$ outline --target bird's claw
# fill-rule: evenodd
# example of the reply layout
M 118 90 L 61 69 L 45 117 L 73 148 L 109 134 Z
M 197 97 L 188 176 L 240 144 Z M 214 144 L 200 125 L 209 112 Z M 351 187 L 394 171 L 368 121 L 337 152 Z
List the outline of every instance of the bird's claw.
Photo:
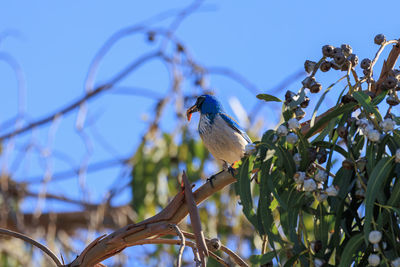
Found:
M 235 176 L 236 169 L 231 166 L 229 166 L 227 170 L 232 176 Z
M 213 181 L 213 179 L 216 179 L 216 175 L 212 175 L 211 177 L 207 178 L 207 182 L 210 182 L 211 187 L 214 188 Z

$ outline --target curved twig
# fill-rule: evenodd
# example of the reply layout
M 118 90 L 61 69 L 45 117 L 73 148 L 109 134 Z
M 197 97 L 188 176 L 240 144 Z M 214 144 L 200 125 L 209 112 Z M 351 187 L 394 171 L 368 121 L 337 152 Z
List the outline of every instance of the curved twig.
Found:
M 44 245 L 39 243 L 31 238 L 23 234 L 6 229 L 2 228 L 0 228 L 0 234 L 2 234 L 18 238 L 40 249 L 41 250 L 51 258 L 57 266 L 63 266 L 63 265 L 56 255 L 48 248 Z
M 131 245 L 135 246 L 137 245 L 154 244 L 159 244 L 178 245 L 182 245 L 182 241 L 181 240 L 171 239 L 162 238 L 158 238 L 156 239 L 147 239 L 139 241 L 136 242 Z M 209 252 L 211 257 L 212 257 L 217 261 L 224 266 L 230 267 L 228 266 L 230 265 L 226 262 L 220 257 L 214 253 L 210 251 Z M 190 247 L 196 249 L 196 245 L 194 242 L 190 241 L 185 241 L 185 244 Z
M 18 129 L 12 131 L 0 136 L 0 141 L 10 138 L 14 136 L 28 131 L 38 126 L 48 123 L 52 121 L 59 116 L 67 114 L 77 108 L 82 104 L 102 92 L 112 88 L 114 85 L 128 75 L 132 71 L 151 59 L 153 59 L 160 56 L 160 51 L 148 53 L 142 56 L 132 63 L 108 82 L 98 87 L 94 90 L 89 92 L 71 104 L 55 112 L 50 115 L 38 120 Z

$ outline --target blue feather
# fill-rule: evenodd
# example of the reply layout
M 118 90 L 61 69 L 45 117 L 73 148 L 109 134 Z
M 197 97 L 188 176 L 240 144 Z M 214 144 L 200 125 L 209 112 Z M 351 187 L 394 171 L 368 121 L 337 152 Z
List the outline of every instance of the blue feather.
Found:
M 242 135 L 242 136 L 247 142 L 251 143 L 251 141 L 249 137 L 246 133 L 238 124 L 233 118 L 228 115 L 224 113 L 219 113 L 219 114 L 230 127 L 237 132 Z

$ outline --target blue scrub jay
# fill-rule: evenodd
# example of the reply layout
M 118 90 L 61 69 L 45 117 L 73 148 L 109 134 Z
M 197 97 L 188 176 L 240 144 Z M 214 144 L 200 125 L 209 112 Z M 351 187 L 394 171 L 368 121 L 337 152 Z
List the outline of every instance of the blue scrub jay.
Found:
M 199 111 L 200 115 L 198 130 L 205 146 L 216 159 L 222 161 L 224 169 L 226 169 L 243 157 L 246 145 L 252 142 L 246 133 L 238 124 L 235 120 L 225 113 L 221 104 L 214 96 L 208 95 L 202 95 L 197 98 L 196 103 L 187 110 L 187 118 L 189 122 L 193 113 Z

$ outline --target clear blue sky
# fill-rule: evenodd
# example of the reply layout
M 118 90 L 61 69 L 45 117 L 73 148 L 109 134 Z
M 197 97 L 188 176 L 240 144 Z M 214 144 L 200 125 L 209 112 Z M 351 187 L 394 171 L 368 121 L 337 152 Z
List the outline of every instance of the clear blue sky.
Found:
M 395 0 L 379 2 L 375 1 L 205 1 L 202 9 L 185 20 L 176 33 L 185 42 L 196 59 L 207 66 L 225 66 L 239 72 L 264 92 L 268 92 L 283 79 L 302 68 L 305 59 L 318 60 L 321 55 L 321 47 L 325 44 L 339 45 L 343 43 L 351 44 L 353 50 L 360 58 L 371 57 L 378 48 L 373 43 L 374 34 L 383 33 L 390 39 L 400 37 L 399 2 Z M 31 119 L 39 118 L 74 100 L 84 92 L 84 82 L 90 62 L 98 49 L 116 30 L 136 23 L 160 12 L 185 6 L 188 1 L 40 1 L 2 1 L 0 12 L 0 33 L 11 30 L 18 32 L 18 36 L 5 39 L 0 45 L 0 52 L 6 52 L 17 60 L 23 71 L 27 85 L 26 111 Z M 140 118 L 153 110 L 154 101 L 147 98 L 107 93 L 89 104 L 88 120 L 96 119 L 97 129 L 115 150 L 115 154 L 127 156 L 134 151 L 148 124 Z M 140 35 L 119 42 L 104 61 L 98 76 L 98 83 L 105 81 L 148 47 L 144 36 Z M 69 155 L 73 165 L 78 166 L 85 156 L 85 148 L 79 136 L 72 129 L 77 117 L 75 113 L 61 120 L 51 148 Z M 0 61 L 0 123 L 16 115 L 17 109 L 17 93 L 15 75 L 6 64 Z M 159 64 L 150 64 L 122 82 L 120 86 L 143 87 L 165 94 L 167 77 Z M 210 83 L 226 108 L 230 111 L 228 100 L 233 97 L 238 97 L 245 109 L 249 109 L 258 101 L 255 96 L 236 83 L 225 78 L 213 76 Z M 86 180 L 92 200 L 102 199 L 108 187 L 115 182 L 120 170 L 112 169 L 89 174 Z M 17 172 L 17 179 L 23 180 L 43 174 L 45 167 L 31 159 L 30 164 Z M 64 192 L 76 197 L 79 190 L 77 179 L 70 180 L 51 185 L 49 191 L 57 193 Z M 95 142 L 90 162 L 113 158 L 113 154 Z M 46 147 L 48 128 L 35 132 L 38 143 Z M 0 159 L 1 165 L 11 169 L 15 153 L 7 157 L 3 155 Z M 272 127 L 279 119 L 278 114 L 268 113 L 265 127 Z M 71 166 L 55 159 L 52 164 L 54 172 L 67 169 Z M 320 78 L 327 83 L 332 82 L 341 75 L 337 72 Z M 28 134 L 16 142 L 16 147 L 21 147 L 32 134 Z M 129 197 L 128 191 L 114 203 L 124 203 Z M 298 83 L 287 88 L 297 92 Z M 54 203 L 44 209 L 61 208 Z M 167 127 L 173 121 L 164 121 L 163 125 Z M 282 98 L 286 90 L 276 93 Z M 35 203 L 26 203 L 27 207 L 35 207 Z M 0 134 L 8 131 L 0 128 Z

